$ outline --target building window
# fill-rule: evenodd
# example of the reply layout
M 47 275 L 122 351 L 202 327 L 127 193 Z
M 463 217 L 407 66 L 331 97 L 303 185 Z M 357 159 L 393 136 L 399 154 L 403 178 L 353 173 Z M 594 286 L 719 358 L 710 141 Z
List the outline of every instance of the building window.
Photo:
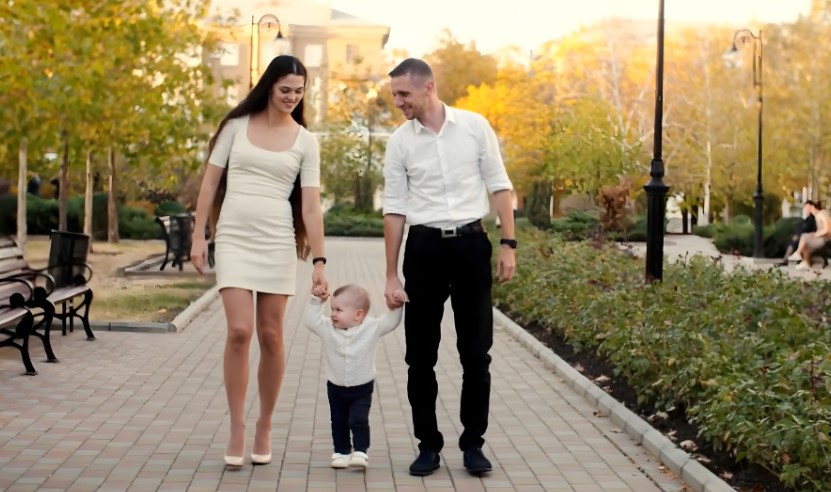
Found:
M 348 44 L 346 47 L 346 64 L 357 64 L 361 63 L 362 59 L 360 55 L 358 46 L 356 45 Z
M 319 44 L 311 44 L 305 46 L 304 63 L 307 68 L 317 68 L 323 66 L 323 46 Z
M 225 91 L 225 99 L 227 104 L 232 107 L 236 107 L 239 102 L 239 92 L 237 86 L 228 86 Z
M 220 42 L 218 47 L 219 51 L 220 66 L 238 66 L 239 64 L 240 53 L 239 44 L 223 42 Z

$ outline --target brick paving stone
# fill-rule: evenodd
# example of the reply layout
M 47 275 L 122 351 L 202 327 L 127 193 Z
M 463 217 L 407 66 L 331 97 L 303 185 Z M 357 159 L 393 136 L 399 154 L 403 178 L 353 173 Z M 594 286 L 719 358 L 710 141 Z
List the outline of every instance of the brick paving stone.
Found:
M 310 265 L 299 265 L 297 295 L 288 304 L 285 331 L 287 366 L 280 398 L 273 417 L 272 464 L 225 471 L 222 458 L 228 434 L 228 418 L 222 376 L 222 358 L 225 330 L 220 300 L 213 303 L 180 333 L 160 334 L 98 331 L 96 342 L 86 342 L 81 333 L 53 334 L 52 341 L 61 363 L 43 364 L 42 347 L 35 338 L 30 348 L 40 375 L 23 377 L 17 352 L 0 348 L 0 490 L 135 491 L 231 492 L 235 491 L 336 492 L 364 491 L 435 492 L 630 490 L 635 491 L 681 490 L 683 482 L 658 468 L 659 462 L 606 418 L 595 416 L 591 405 L 502 330 L 496 329 L 493 349 L 491 415 L 485 451 L 494 463 L 494 472 L 479 478 L 465 473 L 458 448 L 461 375 L 449 302 L 445 317 L 437 373 L 439 388 L 438 419 L 447 444 L 442 453 L 442 466 L 432 477 L 411 477 L 406 470 L 417 453 L 406 391 L 407 378 L 403 326 L 381 341 L 376 362 L 378 377 L 370 414 L 372 438 L 368 471 L 334 470 L 328 466 L 332 451 L 324 377 L 325 363 L 319 340 L 302 325 L 302 314 L 309 286 Z M 350 281 L 366 286 L 372 297 L 374 316 L 383 313 L 383 242 L 379 239 L 327 239 L 327 273 L 332 288 Z M 251 351 L 251 378 L 246 401 L 249 453 L 257 416 L 256 367 L 259 353 L 255 338 Z

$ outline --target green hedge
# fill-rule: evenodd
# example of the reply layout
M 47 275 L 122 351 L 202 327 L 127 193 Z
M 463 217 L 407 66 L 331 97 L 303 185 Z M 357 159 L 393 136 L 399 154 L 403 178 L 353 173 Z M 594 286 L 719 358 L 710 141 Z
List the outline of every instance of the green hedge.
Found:
M 552 219 L 547 229 L 562 236 L 567 240 L 580 241 L 594 237 L 603 233 L 598 213 L 576 210 L 572 210 L 565 216 Z M 631 224 L 624 232 L 609 233 L 609 238 L 616 241 L 626 241 L 641 242 L 646 241 L 647 216 L 637 216 L 626 220 Z
M 727 254 L 740 254 L 744 256 L 752 256 L 754 247 L 754 228 L 750 219 L 744 216 L 740 216 L 733 219 L 730 224 L 712 224 L 694 227 L 692 233 L 704 237 L 712 238 L 714 246 L 721 252 Z M 763 245 L 765 258 L 783 258 L 787 247 L 790 243 L 796 226 L 802 220 L 799 218 L 781 218 L 771 225 L 764 227 L 763 234 Z
M 140 207 L 118 206 L 119 222 L 119 237 L 126 239 L 152 239 L 161 237 L 159 226 L 154 223 L 154 217 Z M 58 229 L 58 201 L 54 199 L 45 199 L 31 195 L 27 195 L 27 233 L 33 235 L 48 235 L 52 229 Z M 0 234 L 9 235 L 15 233 L 17 228 L 17 197 L 13 195 L 2 195 L 0 199 Z M 93 194 L 93 235 L 95 239 L 107 239 L 107 194 L 102 192 Z M 81 195 L 68 199 L 67 213 L 68 231 L 82 231 L 84 218 L 84 199 Z
M 383 237 L 383 217 L 380 211 L 369 212 L 356 210 L 350 206 L 346 205 L 337 205 L 326 212 L 324 216 L 324 229 L 327 236 L 375 237 Z
M 561 335 L 577 350 L 595 351 L 612 361 L 638 393 L 641 402 L 662 408 L 681 407 L 715 449 L 729 449 L 738 459 L 756 463 L 775 471 L 784 483 L 800 490 L 827 490 L 831 475 L 831 334 L 826 317 L 831 310 L 831 283 L 791 280 L 778 271 L 752 272 L 740 267 L 728 275 L 717 261 L 696 256 L 687 264 L 666 264 L 663 283 L 645 285 L 643 261 L 619 252 L 613 244 L 565 242 L 557 236 L 538 231 L 519 231 L 518 274 L 512 282 L 494 286 L 495 303 L 521 324 L 536 323 Z

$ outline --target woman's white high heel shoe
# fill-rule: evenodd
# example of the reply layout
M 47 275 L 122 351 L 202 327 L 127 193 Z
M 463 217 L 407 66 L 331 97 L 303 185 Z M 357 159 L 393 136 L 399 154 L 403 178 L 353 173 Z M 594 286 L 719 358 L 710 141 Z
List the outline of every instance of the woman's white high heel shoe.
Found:
M 231 456 L 225 455 L 224 458 L 226 466 L 230 468 L 241 468 L 244 464 L 244 457 L 240 456 L 241 457 Z
M 272 460 L 272 453 L 264 454 L 256 454 L 252 452 L 251 457 L 252 464 L 257 465 L 264 465 L 269 464 Z

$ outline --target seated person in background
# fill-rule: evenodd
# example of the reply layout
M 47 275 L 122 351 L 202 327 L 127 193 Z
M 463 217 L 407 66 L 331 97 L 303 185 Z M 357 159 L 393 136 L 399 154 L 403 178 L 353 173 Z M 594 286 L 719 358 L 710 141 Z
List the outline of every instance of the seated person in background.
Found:
M 817 230 L 814 232 L 802 234 L 796 251 L 789 259 L 796 259 L 797 254 L 802 260 L 796 269 L 804 270 L 809 269 L 811 265 L 811 256 L 825 247 L 828 241 L 831 240 L 831 214 L 826 210 L 822 210 L 819 203 L 813 202 L 810 209 L 816 220 Z
M 810 199 L 803 204 L 803 219 L 796 225 L 791 243 L 787 247 L 784 260 L 779 264 L 785 266 L 789 264 L 790 258 L 798 248 L 800 238 L 803 233 L 808 233 L 815 232 L 817 229 L 815 216 L 811 211 L 817 206 L 815 202 Z M 792 261 L 798 261 L 802 258 L 798 256 Z

